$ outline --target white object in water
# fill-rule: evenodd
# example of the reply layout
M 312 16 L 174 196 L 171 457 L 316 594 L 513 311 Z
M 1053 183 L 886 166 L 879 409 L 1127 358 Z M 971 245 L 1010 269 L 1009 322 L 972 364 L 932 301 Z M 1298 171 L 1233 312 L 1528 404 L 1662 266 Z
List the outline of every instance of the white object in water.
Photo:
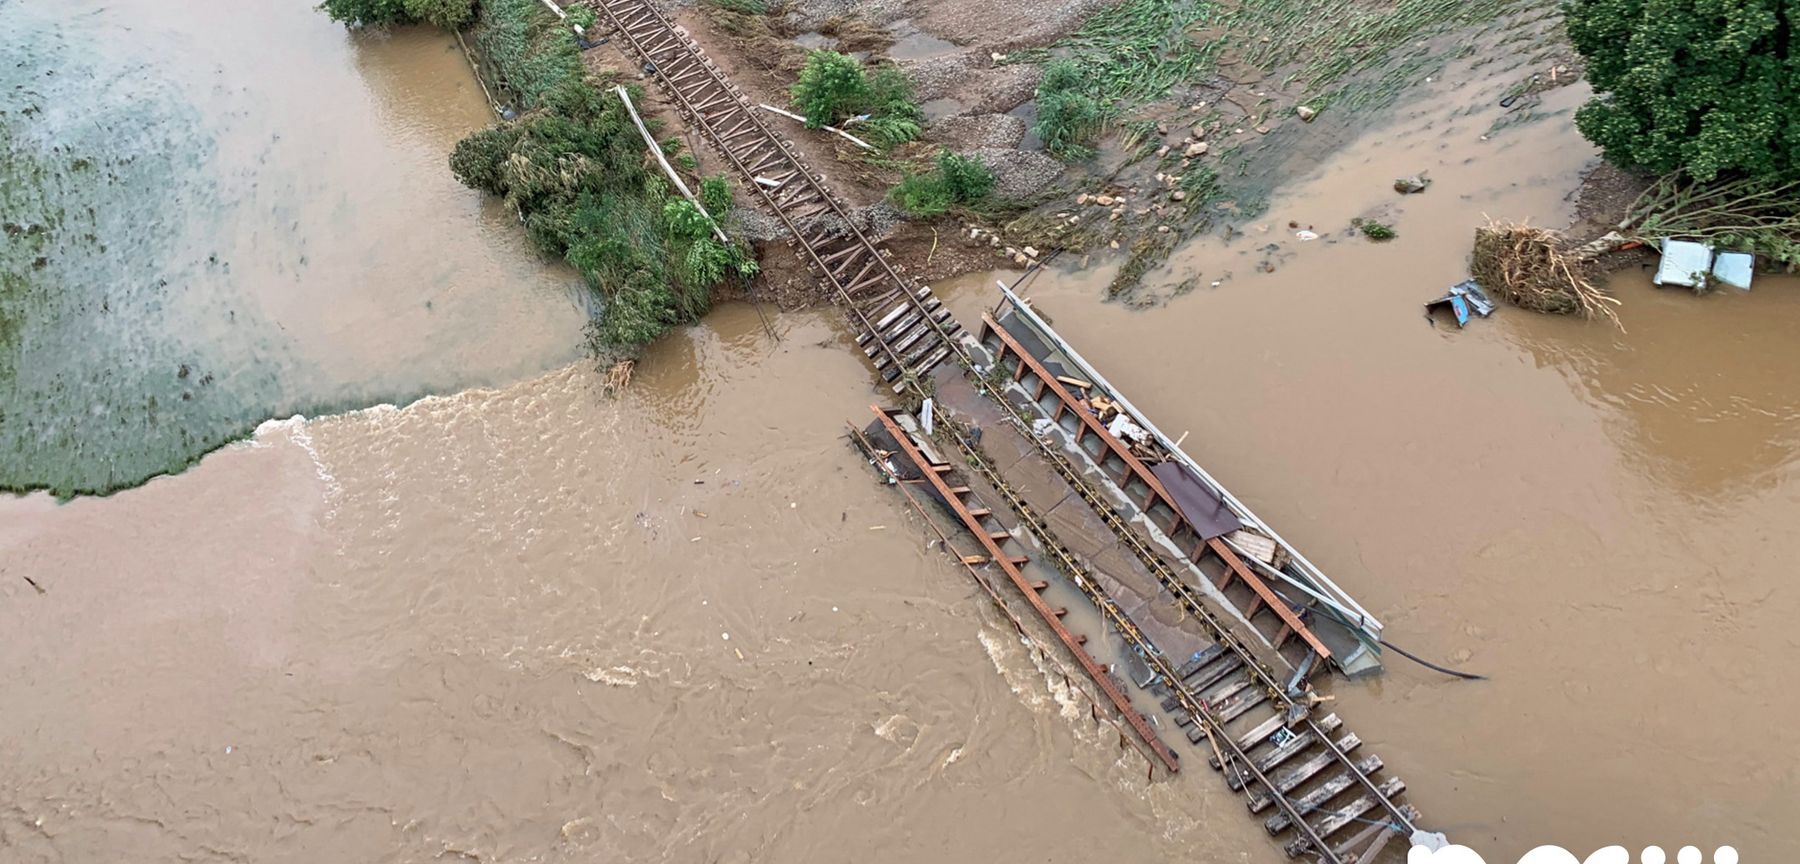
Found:
M 1755 260 L 1753 254 L 1738 252 L 1722 252 L 1717 254 L 1711 270 L 1712 276 L 1723 283 L 1742 290 L 1750 290 Z
M 1691 288 L 1705 288 L 1712 263 L 1713 249 L 1707 245 L 1688 241 L 1668 240 L 1663 243 L 1661 262 L 1653 281 L 1657 285 L 1678 285 Z

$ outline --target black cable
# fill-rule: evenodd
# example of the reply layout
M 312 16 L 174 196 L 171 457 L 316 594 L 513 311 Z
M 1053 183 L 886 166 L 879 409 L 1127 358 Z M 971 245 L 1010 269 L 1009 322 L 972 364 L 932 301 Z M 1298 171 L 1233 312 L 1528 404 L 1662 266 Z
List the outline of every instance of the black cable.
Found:
M 1444 667 L 1423 659 L 1383 639 L 1379 639 L 1379 643 L 1384 646 L 1419 664 L 1438 672 L 1465 680 L 1488 680 L 1487 676 L 1459 671 Z

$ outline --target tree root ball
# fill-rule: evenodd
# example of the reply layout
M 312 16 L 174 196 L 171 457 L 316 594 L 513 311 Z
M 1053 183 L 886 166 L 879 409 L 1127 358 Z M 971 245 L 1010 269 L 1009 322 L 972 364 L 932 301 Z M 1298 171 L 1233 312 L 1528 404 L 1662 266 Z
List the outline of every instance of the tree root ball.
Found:
M 1527 225 L 1491 223 L 1476 230 L 1471 271 L 1478 284 L 1502 300 L 1529 310 L 1553 314 L 1578 314 L 1588 318 L 1603 317 L 1618 323 L 1613 308 L 1619 303 L 1592 283 L 1599 270 L 1591 247 L 1577 247 L 1559 232 Z

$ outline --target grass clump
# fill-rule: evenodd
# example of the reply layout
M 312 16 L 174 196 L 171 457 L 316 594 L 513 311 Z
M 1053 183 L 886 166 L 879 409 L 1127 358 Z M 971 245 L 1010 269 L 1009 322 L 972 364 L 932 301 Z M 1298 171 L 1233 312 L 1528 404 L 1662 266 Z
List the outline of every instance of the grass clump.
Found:
M 1063 59 L 1047 64 L 1036 93 L 1038 114 L 1035 132 L 1050 153 L 1064 160 L 1082 159 L 1092 154 L 1092 147 L 1104 129 L 1106 114 L 1095 88 L 1075 61 Z
M 990 170 L 978 161 L 946 150 L 939 153 L 934 169 L 922 174 L 906 174 L 889 194 L 895 204 L 913 216 L 927 218 L 941 215 L 956 207 L 978 209 L 987 202 L 994 184 L 994 178 Z
M 649 167 L 643 141 L 620 102 L 587 74 L 571 31 L 534 0 L 484 0 L 475 42 L 525 110 L 517 119 L 471 135 L 459 142 L 450 158 L 450 168 L 466 185 L 502 197 L 522 218 L 528 236 L 544 255 L 561 258 L 577 270 L 602 300 L 602 310 L 590 330 L 591 342 L 604 354 L 626 356 L 676 325 L 694 320 L 710 306 L 712 289 L 731 275 L 754 273 L 756 264 L 742 245 L 721 243 L 713 233 L 713 223 L 697 206 L 672 194 L 664 177 Z M 730 190 L 721 178 L 709 178 L 700 185 L 719 215 L 730 210 Z
M 766 0 L 711 0 L 712 5 L 724 10 L 745 15 L 763 15 L 768 13 L 769 9 Z
M 790 93 L 808 128 L 817 129 L 827 126 L 854 126 L 854 133 L 885 150 L 914 139 L 921 131 L 922 113 L 915 100 L 910 81 L 893 64 L 884 64 L 867 71 L 857 58 L 835 51 L 817 50 L 810 52 Z

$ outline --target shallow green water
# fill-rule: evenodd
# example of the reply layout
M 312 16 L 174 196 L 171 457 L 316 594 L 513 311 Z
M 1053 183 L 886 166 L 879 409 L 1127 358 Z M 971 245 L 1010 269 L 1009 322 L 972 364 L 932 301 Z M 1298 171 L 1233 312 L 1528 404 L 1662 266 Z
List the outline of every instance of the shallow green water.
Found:
M 536 259 L 506 212 L 456 184 L 444 162 L 450 146 L 491 117 L 451 38 L 426 30 L 350 35 L 301 0 L 262 4 L 133 0 L 108 4 L 0 0 L 0 338 L 0 489 L 48 488 L 61 495 L 111 491 L 181 467 L 272 417 L 339 410 L 524 377 L 576 357 L 585 315 L 573 275 Z

